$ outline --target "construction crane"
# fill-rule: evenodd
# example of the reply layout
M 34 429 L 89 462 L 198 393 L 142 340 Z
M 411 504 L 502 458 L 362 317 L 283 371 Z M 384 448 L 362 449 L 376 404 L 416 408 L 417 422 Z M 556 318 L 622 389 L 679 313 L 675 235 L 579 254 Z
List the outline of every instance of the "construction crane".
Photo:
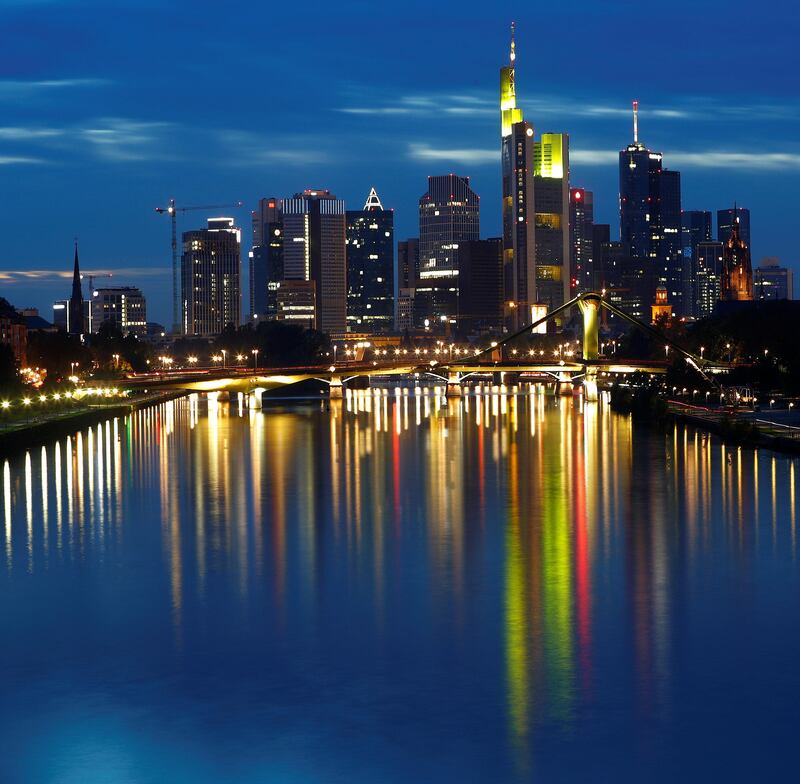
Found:
M 93 323 L 92 309 L 92 305 L 94 289 L 94 282 L 95 278 L 101 278 L 99 277 L 109 278 L 113 277 L 112 273 L 95 273 L 84 275 L 88 278 L 89 286 L 89 295 L 88 330 L 91 335 L 92 331 Z M 82 274 L 81 277 L 85 277 Z
M 180 334 L 180 302 L 178 280 L 177 241 L 177 231 L 176 216 L 178 212 L 218 209 L 235 208 L 240 208 L 244 202 L 238 201 L 232 204 L 177 207 L 174 199 L 170 199 L 167 207 L 156 207 L 155 211 L 159 214 L 168 214 L 171 218 L 172 275 L 173 299 L 173 323 L 172 330 L 174 334 Z

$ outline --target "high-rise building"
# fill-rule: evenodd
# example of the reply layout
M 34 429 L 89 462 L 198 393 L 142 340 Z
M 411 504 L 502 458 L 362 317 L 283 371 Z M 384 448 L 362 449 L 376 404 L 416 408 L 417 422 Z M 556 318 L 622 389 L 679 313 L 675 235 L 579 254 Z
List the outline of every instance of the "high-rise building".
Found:
M 74 251 L 74 262 L 72 288 L 71 294 L 68 305 L 67 331 L 71 334 L 82 334 L 84 330 L 84 302 L 82 294 L 81 278 L 79 266 L 78 247 L 76 241 Z
M 277 290 L 284 277 L 283 252 L 283 225 L 280 201 L 274 197 L 261 199 L 257 210 L 252 212 L 252 248 L 249 254 L 250 268 L 250 302 L 249 313 L 250 317 L 273 319 L 277 317 Z
M 643 278 L 635 283 L 638 290 L 637 296 L 647 303 L 654 301 L 656 286 L 665 286 L 677 316 L 685 315 L 682 252 L 681 246 L 680 179 L 679 173 L 663 169 L 662 154 L 649 149 L 638 139 L 638 102 L 634 101 L 634 140 L 619 155 L 620 207 L 620 241 L 628 248 L 631 257 L 640 261 L 643 272 Z
M 695 251 L 696 263 L 696 296 L 697 300 L 696 313 L 696 318 L 705 318 L 711 316 L 720 297 L 720 279 L 723 262 L 723 243 L 714 241 L 702 241 L 697 244 Z
M 681 220 L 681 239 L 683 262 L 683 274 L 685 315 L 697 318 L 700 314 L 699 307 L 699 296 L 697 275 L 698 263 L 696 250 L 699 243 L 712 241 L 712 216 L 710 211 L 692 210 L 682 211 Z
M 530 312 L 530 306 L 536 302 L 536 277 L 534 201 L 534 126 L 523 119 L 522 111 L 516 104 L 514 24 L 512 22 L 509 64 L 501 68 L 500 76 L 503 253 L 505 317 L 508 328 L 514 330 L 528 322 L 525 314 Z
M 413 316 L 415 287 L 418 279 L 420 262 L 418 238 L 410 238 L 406 240 L 398 242 L 398 248 L 395 290 L 396 294 L 395 307 L 395 330 L 402 331 L 413 328 L 415 322 Z
M 543 133 L 539 141 L 535 142 L 535 159 L 534 172 L 536 292 L 538 302 L 547 306 L 550 311 L 566 302 L 570 297 L 570 272 L 569 141 L 567 133 Z
M 732 208 L 717 210 L 717 240 L 723 243 L 727 242 L 731 235 L 733 225 L 738 217 L 738 233 L 741 240 L 751 249 L 750 213 L 749 209 L 736 206 Z
M 734 215 L 729 237 L 723 244 L 723 261 L 720 282 L 720 301 L 726 302 L 735 301 L 749 301 L 753 299 L 753 277 L 749 247 L 739 235 L 738 217 Z
M 458 249 L 461 242 L 479 239 L 479 197 L 470 187 L 468 178 L 450 174 L 428 177 L 428 191 L 419 199 L 420 251 L 420 267 L 415 296 L 415 317 L 418 322 L 428 320 L 430 324 L 454 324 L 458 312 L 459 282 Z
M 594 290 L 593 245 L 593 233 L 594 229 L 593 214 L 593 192 L 582 188 L 571 188 L 570 192 L 571 280 L 570 298 L 580 293 Z
M 316 317 L 316 285 L 314 281 L 308 280 L 283 280 L 278 285 L 276 292 L 276 320 L 287 321 L 303 326 L 308 329 L 314 328 Z
M 793 300 L 793 273 L 791 269 L 780 266 L 776 258 L 769 257 L 763 259 L 754 271 L 754 295 L 756 299 L 773 300 Z
M 395 316 L 394 267 L 394 243 L 393 210 L 384 210 L 376 191 L 372 188 L 362 211 L 348 210 L 346 214 L 347 224 L 347 322 L 349 331 L 374 333 L 391 330 Z
M 610 224 L 594 224 L 592 228 L 592 245 L 593 275 L 592 288 L 599 292 L 610 287 L 609 273 L 606 268 L 608 254 L 604 251 L 604 247 L 608 245 L 611 241 L 610 236 Z
M 503 242 L 501 237 L 481 240 L 470 240 L 459 243 L 459 281 L 460 291 L 458 321 L 459 329 L 463 332 L 482 332 L 499 330 L 503 327 L 504 305 L 503 254 Z
M 241 262 L 240 258 L 241 230 L 234 225 L 233 217 L 208 218 L 207 228 L 182 233 L 183 251 L 181 259 L 182 303 L 182 332 L 188 335 L 218 335 L 228 325 L 238 326 L 240 322 L 241 303 L 240 272 Z
M 110 323 L 124 335 L 130 334 L 145 335 L 147 330 L 146 301 L 140 289 L 133 287 L 106 287 L 93 289 L 90 300 L 92 332 L 98 332 L 103 323 Z
M 284 238 L 283 256 L 285 280 L 313 281 L 315 285 L 315 328 L 333 337 L 344 336 L 347 327 L 346 228 L 345 203 L 326 190 L 309 189 L 281 201 Z

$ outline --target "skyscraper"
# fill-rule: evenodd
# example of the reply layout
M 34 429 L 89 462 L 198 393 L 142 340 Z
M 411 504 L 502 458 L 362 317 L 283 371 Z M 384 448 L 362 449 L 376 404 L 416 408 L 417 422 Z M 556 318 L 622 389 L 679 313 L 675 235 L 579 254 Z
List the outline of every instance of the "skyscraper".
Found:
M 284 238 L 283 258 L 284 262 L 284 279 L 315 281 L 315 328 L 333 337 L 344 335 L 346 331 L 347 293 L 346 264 L 346 221 L 344 201 L 337 198 L 327 190 L 307 189 L 291 198 L 281 200 Z
M 395 330 L 400 331 L 411 329 L 415 325 L 414 316 L 414 306 L 415 288 L 419 274 L 420 259 L 418 238 L 411 238 L 398 242 L 398 254 L 395 309 Z
M 696 264 L 697 318 L 705 318 L 712 315 L 719 299 L 720 289 L 720 278 L 723 261 L 723 244 L 715 241 L 702 241 L 697 244 L 695 253 L 696 257 Z
M 274 197 L 261 199 L 257 210 L 252 212 L 252 248 L 249 255 L 250 265 L 250 317 L 274 319 L 277 315 L 277 290 L 284 277 L 283 252 L 283 225 L 280 201 Z
M 77 241 L 76 240 L 74 251 L 74 263 L 71 295 L 68 304 L 67 330 L 69 334 L 82 334 L 84 330 L 84 303 L 82 293 L 81 278 L 80 273 Z
M 720 282 L 720 301 L 726 302 L 735 301 L 749 301 L 753 299 L 753 278 L 749 248 L 739 235 L 739 229 L 738 216 L 734 215 L 729 238 L 723 244 L 723 261 Z
M 234 218 L 209 218 L 207 228 L 182 233 L 183 251 L 181 259 L 182 303 L 182 331 L 188 335 L 218 335 L 228 325 L 238 326 L 240 322 L 241 301 L 240 274 L 241 261 L 240 256 L 241 230 L 234 225 Z
M 535 200 L 535 253 L 537 302 L 547 306 L 549 311 L 561 305 L 570 298 L 569 155 L 569 140 L 567 134 L 555 133 L 543 133 L 539 141 L 535 142 L 534 190 Z
M 394 255 L 393 210 L 384 210 L 376 191 L 372 187 L 363 210 L 359 211 L 347 210 L 347 320 L 349 331 L 364 331 L 372 333 L 391 330 L 394 318 Z
M 683 269 L 681 245 L 680 190 L 680 173 L 662 169 L 662 153 L 653 152 L 640 142 L 638 136 L 638 102 L 634 101 L 634 140 L 619 155 L 620 205 L 620 240 L 629 251 L 631 258 L 641 263 L 643 272 L 642 279 L 636 282 L 637 295 L 648 307 L 654 301 L 656 286 L 663 286 L 667 289 L 669 302 L 673 304 L 675 314 L 679 316 L 686 314 L 683 299 Z
M 571 283 L 570 298 L 580 293 L 594 290 L 593 248 L 593 192 L 582 188 L 571 188 L 570 193 Z
M 736 206 L 732 208 L 717 210 L 717 240 L 725 244 L 731 236 L 733 224 L 738 216 L 738 230 L 739 238 L 751 249 L 750 213 L 749 209 Z
M 468 178 L 449 173 L 448 175 L 428 177 L 428 191 L 419 199 L 420 251 L 420 267 L 415 296 L 415 317 L 418 321 L 426 319 L 432 324 L 454 323 L 458 312 L 459 280 L 458 251 L 460 242 L 479 239 L 479 197 L 470 187 Z
M 462 332 L 477 332 L 496 331 L 502 329 L 504 312 L 503 301 L 504 296 L 503 275 L 503 245 L 501 237 L 481 240 L 470 240 L 459 243 L 459 279 L 460 290 L 458 323 Z
M 681 213 L 681 241 L 683 262 L 684 304 L 685 315 L 695 317 L 700 315 L 699 305 L 697 245 L 701 242 L 710 242 L 712 238 L 712 217 L 710 211 L 688 210 Z
M 532 124 L 524 121 L 521 109 L 516 106 L 515 61 L 516 57 L 514 33 L 516 28 L 512 22 L 509 64 L 501 68 L 500 76 L 502 198 L 504 295 L 507 326 L 513 330 L 523 326 L 530 311 L 530 306 L 536 302 L 536 275 L 534 201 L 534 129 Z

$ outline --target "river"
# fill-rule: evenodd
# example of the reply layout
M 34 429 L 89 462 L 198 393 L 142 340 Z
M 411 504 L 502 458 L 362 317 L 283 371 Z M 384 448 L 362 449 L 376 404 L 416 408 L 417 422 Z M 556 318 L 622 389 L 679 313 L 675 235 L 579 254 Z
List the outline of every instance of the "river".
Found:
M 357 782 L 777 781 L 794 778 L 800 679 L 800 571 L 797 558 L 797 458 L 728 446 L 692 427 L 647 428 L 598 404 L 557 397 L 534 385 L 515 394 L 483 393 L 448 400 L 430 389 L 376 389 L 353 392 L 343 401 L 271 401 L 262 412 L 192 396 L 133 412 L 2 462 L 2 541 L 0 551 L 0 782 L 34 784 Z

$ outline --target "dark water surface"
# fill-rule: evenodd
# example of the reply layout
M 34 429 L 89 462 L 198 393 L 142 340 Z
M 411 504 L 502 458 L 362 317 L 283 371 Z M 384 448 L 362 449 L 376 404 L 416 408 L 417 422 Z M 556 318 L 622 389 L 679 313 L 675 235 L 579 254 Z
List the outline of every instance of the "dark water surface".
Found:
M 360 392 L 340 404 L 288 403 L 257 412 L 192 396 L 115 420 L 2 463 L 0 574 L 0 779 L 4 783 L 341 782 L 796 781 L 800 703 L 800 584 L 796 532 L 797 459 L 727 446 L 692 429 L 647 430 L 599 405 L 548 396 L 533 387 L 529 393 L 448 399 L 383 390 Z

